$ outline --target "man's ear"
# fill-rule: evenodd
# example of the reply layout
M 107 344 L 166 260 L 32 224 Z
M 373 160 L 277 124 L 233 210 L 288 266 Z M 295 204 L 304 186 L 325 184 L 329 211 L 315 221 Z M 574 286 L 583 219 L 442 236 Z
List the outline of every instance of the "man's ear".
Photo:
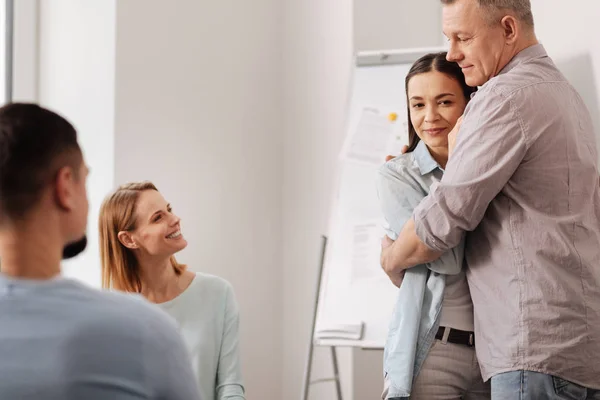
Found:
M 76 204 L 75 177 L 74 171 L 71 167 L 65 166 L 60 169 L 56 175 L 54 192 L 56 201 L 61 208 L 66 211 L 70 211 L 74 209 Z
M 122 231 L 118 233 L 118 238 L 122 245 L 130 249 L 135 249 L 139 248 L 139 247 L 133 238 L 130 232 Z
M 515 17 L 511 15 L 508 15 L 501 19 L 501 26 L 504 32 L 505 39 L 506 45 L 510 45 L 514 44 L 518 37 L 521 35 L 519 23 Z

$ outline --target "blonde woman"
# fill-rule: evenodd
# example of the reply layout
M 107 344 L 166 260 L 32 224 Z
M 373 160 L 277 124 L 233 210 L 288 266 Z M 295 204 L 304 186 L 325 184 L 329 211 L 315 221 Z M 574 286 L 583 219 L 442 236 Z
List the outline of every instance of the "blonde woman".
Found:
M 174 255 L 186 247 L 187 242 L 181 232 L 180 219 L 173 212 L 172 208 L 151 182 L 125 184 L 105 199 L 100 211 L 99 226 L 103 287 L 140 294 L 172 316 L 178 323 L 192 360 L 203 400 L 245 400 L 241 376 L 238 345 L 238 308 L 231 285 L 223 279 L 207 274 L 190 272 L 185 266 L 177 262 Z

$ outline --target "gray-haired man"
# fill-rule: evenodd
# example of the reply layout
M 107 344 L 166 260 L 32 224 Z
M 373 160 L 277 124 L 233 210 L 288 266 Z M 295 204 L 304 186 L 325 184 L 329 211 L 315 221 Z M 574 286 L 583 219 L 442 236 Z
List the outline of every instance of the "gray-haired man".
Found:
M 443 0 L 443 30 L 450 42 L 448 58 L 461 66 L 469 86 L 482 86 L 468 106 L 442 181 L 418 207 L 396 241 L 382 251 L 382 266 L 391 277 L 410 267 L 437 259 L 443 252 L 454 247 L 467 234 L 466 249 L 467 275 L 474 305 L 477 354 L 484 379 L 492 379 L 492 399 L 600 399 L 600 202 L 596 142 L 589 113 L 579 95 L 558 70 L 536 38 L 529 0 Z

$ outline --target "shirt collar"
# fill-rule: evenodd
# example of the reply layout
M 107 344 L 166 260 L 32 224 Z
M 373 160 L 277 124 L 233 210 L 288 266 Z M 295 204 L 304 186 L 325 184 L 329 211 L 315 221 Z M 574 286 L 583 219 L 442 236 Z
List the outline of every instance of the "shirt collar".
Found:
M 521 63 L 529 61 L 534 59 L 548 57 L 547 52 L 542 44 L 535 44 L 523 50 L 513 57 L 511 61 L 502 69 L 498 75 L 504 74 L 509 72 Z
M 509 63 L 500 71 L 498 75 L 506 74 L 516 67 L 518 65 L 524 62 L 534 59 L 546 57 L 548 56 L 546 50 L 542 44 L 537 44 L 529 47 L 523 50 L 513 57 Z M 479 91 L 471 93 L 470 98 L 471 100 L 477 95 Z
M 417 164 L 422 175 L 427 174 L 438 168 L 443 171 L 442 167 L 437 163 L 431 155 L 425 143 L 421 140 L 417 145 L 413 153 L 414 158 Z

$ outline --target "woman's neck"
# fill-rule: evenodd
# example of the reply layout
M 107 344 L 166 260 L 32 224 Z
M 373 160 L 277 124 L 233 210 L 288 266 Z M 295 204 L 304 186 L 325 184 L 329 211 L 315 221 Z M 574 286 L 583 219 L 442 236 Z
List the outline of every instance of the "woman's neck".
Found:
M 443 170 L 444 168 L 445 170 L 448 159 L 448 148 L 446 147 L 435 147 L 435 148 L 427 146 L 429 152 L 432 157 L 442 168 Z
M 140 260 L 141 284 L 141 294 L 148 300 L 154 303 L 162 303 L 171 300 L 179 295 L 186 288 L 181 286 L 182 276 L 177 274 L 171 262 L 170 258 L 158 260 Z

